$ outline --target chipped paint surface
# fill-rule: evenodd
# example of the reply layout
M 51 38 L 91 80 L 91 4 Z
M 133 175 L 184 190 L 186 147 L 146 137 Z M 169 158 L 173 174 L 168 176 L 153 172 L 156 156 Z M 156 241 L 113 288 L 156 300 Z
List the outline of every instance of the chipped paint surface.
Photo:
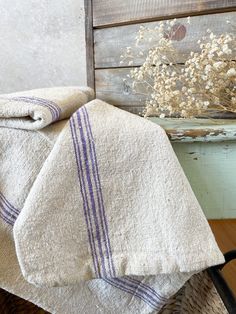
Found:
M 236 140 L 236 120 L 232 120 L 228 119 L 227 120 L 219 119 L 215 120 L 207 119 L 169 119 L 150 118 L 151 121 L 158 124 L 164 128 L 168 136 L 172 142 L 216 142 L 223 141 Z
M 225 120 L 195 119 L 191 120 L 175 119 L 168 119 L 148 118 L 152 121 L 162 126 L 166 131 L 171 141 L 175 152 L 196 196 L 205 214 L 208 219 L 236 218 L 236 196 L 235 189 L 236 167 L 236 120 Z
M 174 150 L 198 200 L 205 214 L 208 219 L 225 219 L 236 218 L 236 197 L 235 188 L 236 166 L 236 141 L 230 141 L 228 142 L 223 141 L 219 142 L 190 142 L 186 143 L 180 142 L 174 142 L 172 143 Z

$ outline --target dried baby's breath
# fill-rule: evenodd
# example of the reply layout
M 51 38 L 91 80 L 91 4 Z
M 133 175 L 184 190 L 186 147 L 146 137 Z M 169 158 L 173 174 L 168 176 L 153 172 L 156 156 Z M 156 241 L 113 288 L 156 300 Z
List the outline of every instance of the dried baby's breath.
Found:
M 134 59 L 145 56 L 145 60 L 139 68 L 135 68 L 131 70 L 130 77 L 133 81 L 132 87 L 136 93 L 140 93 L 140 90 L 145 90 L 146 103 L 145 116 L 158 116 L 162 118 L 166 116 L 179 116 L 185 118 L 207 115 L 211 110 L 236 112 L 236 69 L 235 54 L 235 36 L 232 34 L 215 35 L 209 28 L 205 36 L 197 42 L 198 46 L 198 51 L 190 53 L 184 64 L 179 65 L 180 56 L 178 50 L 174 47 L 173 39 L 181 26 L 175 19 L 161 23 L 153 29 L 145 26 L 141 26 L 135 38 L 136 41 L 135 50 L 128 46 L 121 59 L 129 65 L 133 65 Z M 142 48 L 144 42 L 148 42 L 150 47 L 146 52 Z M 186 23 L 191 23 L 188 17 Z

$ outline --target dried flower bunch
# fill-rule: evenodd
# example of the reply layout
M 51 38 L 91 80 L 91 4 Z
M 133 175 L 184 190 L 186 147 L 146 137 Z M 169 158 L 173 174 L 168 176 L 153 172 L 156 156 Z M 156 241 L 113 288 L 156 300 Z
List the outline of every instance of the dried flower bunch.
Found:
M 140 94 L 143 89 L 146 99 L 146 103 L 145 116 L 158 116 L 162 118 L 166 116 L 176 116 L 186 118 L 208 115 L 211 111 L 225 111 L 236 112 L 236 67 L 235 54 L 236 49 L 235 44 L 235 38 L 233 34 L 223 34 L 217 37 L 209 29 L 203 38 L 196 43 L 199 45 L 199 51 L 190 53 L 185 63 L 181 65 L 176 63 L 179 59 L 179 54 L 173 43 L 173 39 L 182 25 L 177 23 L 176 19 L 164 22 L 160 22 L 158 26 L 154 28 L 149 28 L 141 25 L 136 37 L 136 48 L 132 50 L 131 47 L 127 47 L 126 51 L 121 57 L 121 63 L 128 62 L 131 66 L 136 58 L 145 56 L 145 60 L 141 67 L 132 69 L 129 77 L 132 81 L 132 86 L 135 92 Z M 142 48 L 145 41 L 148 42 L 149 49 L 145 52 Z M 191 20 L 187 17 L 187 24 Z

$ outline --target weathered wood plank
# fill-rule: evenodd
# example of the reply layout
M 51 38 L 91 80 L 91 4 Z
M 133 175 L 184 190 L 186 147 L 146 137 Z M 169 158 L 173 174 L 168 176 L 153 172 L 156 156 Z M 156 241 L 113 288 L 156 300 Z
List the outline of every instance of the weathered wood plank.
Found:
M 87 85 L 92 88 L 95 88 L 94 83 L 95 85 L 94 78 L 94 51 L 93 47 L 94 43 L 93 34 L 93 20 L 92 22 L 93 17 L 92 0 L 84 0 L 85 18 L 85 31 L 86 51 L 86 59 L 87 79 Z
M 143 116 L 143 113 L 144 107 L 140 106 L 119 106 L 120 109 L 125 110 L 131 113 L 138 115 Z
M 133 23 L 136 21 L 146 20 L 144 21 L 163 19 L 172 16 L 185 16 L 197 14 L 203 14 L 213 12 L 222 12 L 235 9 L 236 5 L 236 0 L 93 0 L 93 25 L 97 27 L 129 23 Z
M 105 101 L 113 105 L 134 113 L 138 114 L 142 113 L 144 109 L 148 91 L 146 90 L 145 86 L 141 85 L 137 89 L 137 93 L 134 92 L 132 88 L 132 80 L 126 77 L 130 72 L 131 68 L 111 68 L 107 69 L 99 69 L 95 70 L 95 79 L 96 93 L 96 97 Z M 215 113 L 211 115 L 211 117 L 224 119 L 235 118 L 236 116 L 234 113 L 227 112 L 225 113 Z
M 117 68 L 115 69 L 109 69 L 95 70 L 95 75 L 96 97 L 106 101 L 111 104 L 116 106 L 129 107 L 133 106 L 136 107 L 145 107 L 145 102 L 146 96 L 144 95 L 135 94 L 131 87 L 131 82 L 125 82 L 122 80 L 126 78 L 130 71 L 130 68 Z M 140 89 L 140 93 L 145 91 Z
M 154 118 L 147 118 L 151 121 L 163 127 L 165 130 L 169 138 L 173 142 L 218 142 L 236 140 L 236 120 L 210 119 L 178 119 L 170 118 L 162 119 L 152 117 Z
M 120 56 L 127 47 L 135 48 L 135 37 L 137 32 L 142 24 L 140 22 L 139 24 L 129 25 L 117 27 L 98 29 L 94 31 L 94 44 L 95 64 L 95 68 L 120 67 Z M 186 18 L 180 18 L 175 22 L 184 26 L 180 30 L 181 32 L 184 28 L 186 32 L 181 40 L 174 40 L 173 44 L 179 52 L 178 63 L 182 63 L 186 61 L 191 51 L 195 52 L 199 51 L 199 46 L 197 43 L 198 39 L 202 38 L 206 33 L 207 29 L 212 30 L 216 35 L 224 33 L 228 33 L 233 31 L 232 26 L 226 22 L 229 21 L 234 25 L 236 18 L 236 12 L 229 13 L 213 14 L 211 15 L 195 16 L 191 18 L 191 25 L 187 24 Z M 144 61 L 146 55 L 142 56 L 138 56 L 134 60 L 134 65 L 141 65 Z M 141 47 L 143 52 L 148 51 L 150 44 L 146 41 Z M 161 22 L 153 22 L 151 23 L 147 23 L 145 26 L 153 28 Z M 125 60 L 122 66 L 127 66 L 129 60 Z

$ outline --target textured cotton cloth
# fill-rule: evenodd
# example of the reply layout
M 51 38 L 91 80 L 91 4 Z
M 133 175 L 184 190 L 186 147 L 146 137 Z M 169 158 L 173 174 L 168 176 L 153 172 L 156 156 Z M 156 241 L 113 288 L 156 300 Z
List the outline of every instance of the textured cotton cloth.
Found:
M 81 106 L 94 98 L 94 93 L 92 89 L 88 87 L 77 87 L 74 86 L 70 87 L 57 87 L 38 89 L 27 91 L 8 94 L 4 94 L 0 96 L 0 126 L 33 130 L 40 129 L 52 123 L 69 117 Z
M 160 314 L 171 314 L 175 313 L 190 314 L 196 313 L 201 314 L 227 314 L 228 312 L 224 305 L 223 301 L 217 292 L 215 287 L 213 283 L 205 270 L 197 274 L 193 275 L 189 281 L 180 289 L 176 295 L 169 299 L 167 304 L 161 309 Z M 2 314 L 50 314 L 44 310 L 37 307 L 36 305 L 10 293 L 0 288 L 0 307 L 2 311 Z
M 61 121 L 39 131 L 30 131 L 1 128 L 0 167 L 2 181 L 0 188 L 1 194 L 0 249 L 0 283 L 1 287 L 26 299 L 53 313 L 143 313 L 157 313 L 194 273 L 209 266 L 221 263 L 225 260 L 218 248 L 205 218 L 181 168 L 164 131 L 157 125 L 144 119 L 118 109 L 97 99 L 80 108 L 68 121 Z M 14 231 L 14 242 L 12 234 L 12 224 Z

